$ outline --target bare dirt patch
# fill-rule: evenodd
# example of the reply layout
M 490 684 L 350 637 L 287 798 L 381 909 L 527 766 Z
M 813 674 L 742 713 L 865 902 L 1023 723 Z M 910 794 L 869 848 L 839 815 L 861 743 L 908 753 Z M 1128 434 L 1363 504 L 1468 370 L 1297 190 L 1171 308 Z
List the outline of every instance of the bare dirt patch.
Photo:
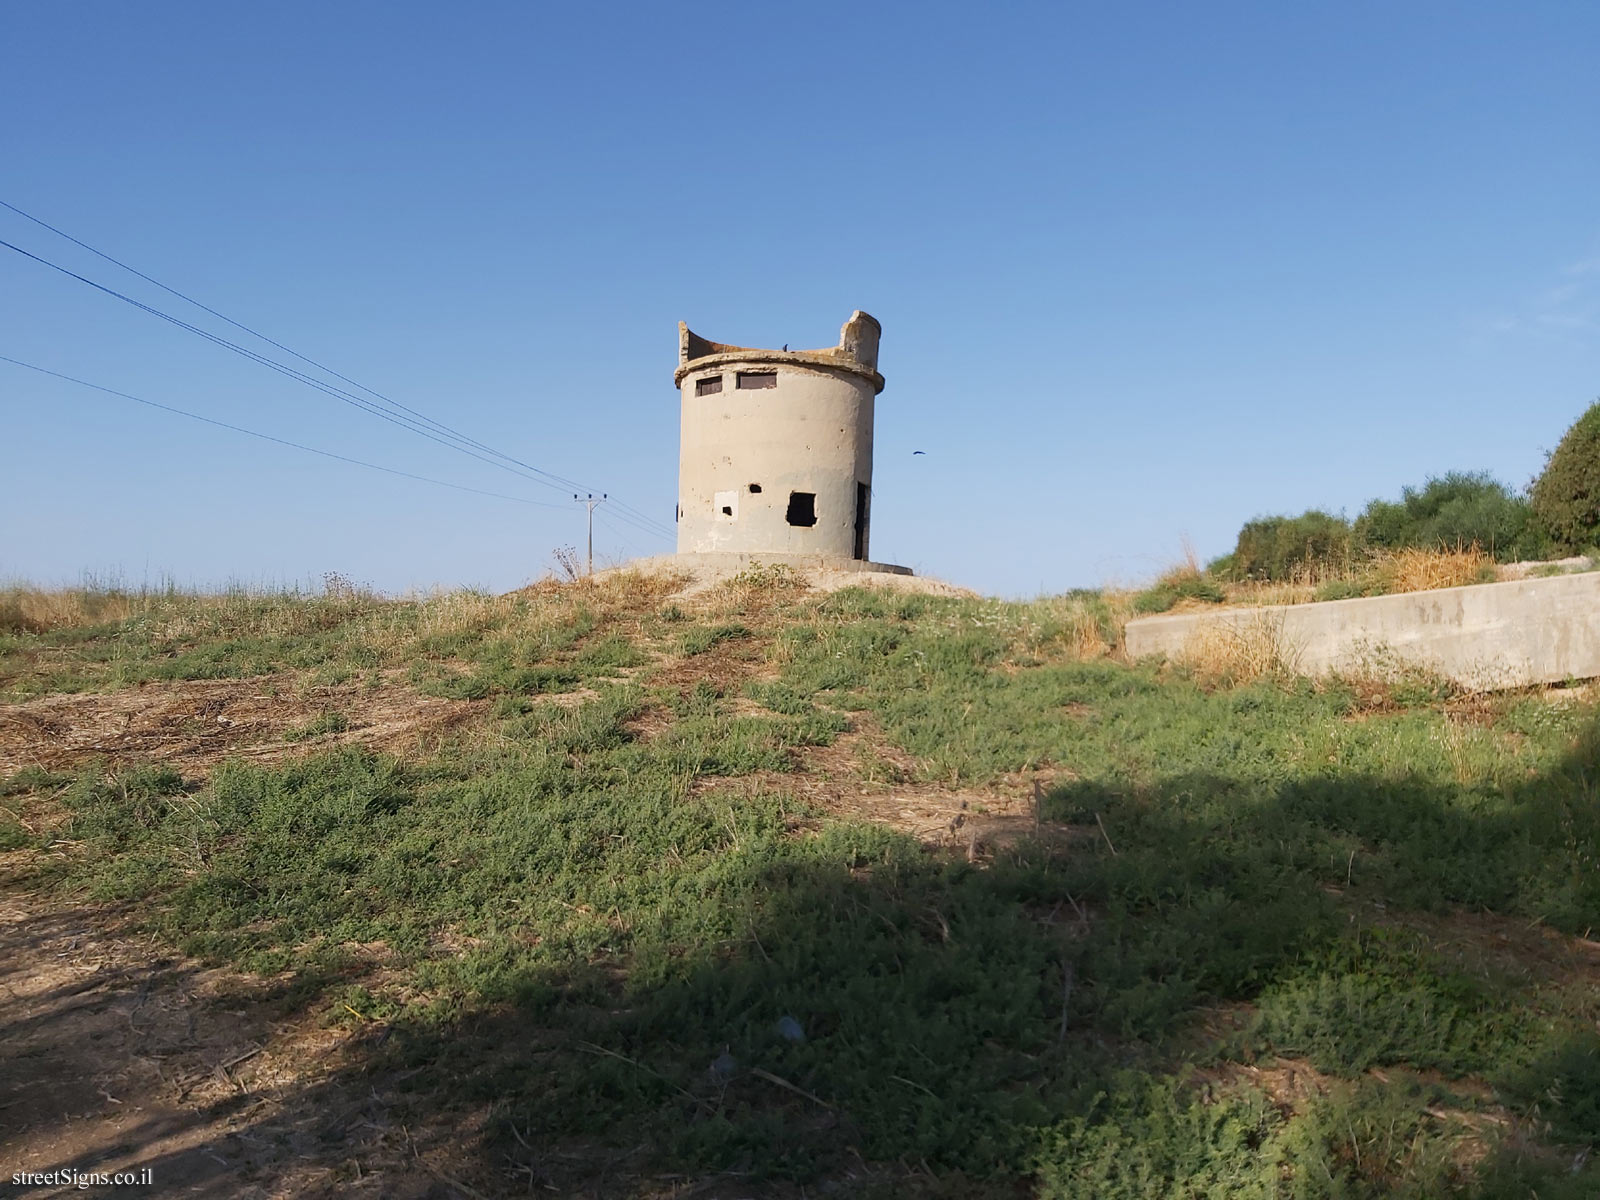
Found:
M 1056 840 L 1080 833 L 1039 821 L 1039 801 L 1058 773 L 1048 770 L 1008 776 L 986 787 L 955 787 L 919 780 L 919 760 L 892 744 L 869 711 L 848 713 L 852 728 L 827 745 L 796 748 L 793 772 L 760 772 L 729 778 L 709 777 L 696 781 L 696 790 L 731 789 L 743 794 L 779 790 L 793 792 L 829 814 L 884 824 L 909 833 L 928 846 L 959 847 L 974 861 L 1030 836 Z M 736 715 L 757 715 L 765 711 L 740 694 L 746 683 L 777 679 L 780 671 L 765 656 L 781 594 L 750 597 L 739 610 L 749 635 L 717 642 L 703 653 L 670 659 L 649 679 L 653 685 L 687 698 L 698 684 L 708 684 L 730 701 Z M 633 735 L 647 741 L 672 726 L 672 715 L 652 707 L 629 724 Z M 718 593 L 704 589 L 699 596 L 708 601 Z
M 830 745 L 796 748 L 793 772 L 760 772 L 729 778 L 709 777 L 696 781 L 695 790 L 732 790 L 742 795 L 774 790 L 792 793 L 832 816 L 882 824 L 910 834 L 929 847 L 954 848 L 966 853 L 970 861 L 980 861 L 1025 839 L 1036 838 L 1051 842 L 1072 841 L 1090 835 L 1081 829 L 1041 820 L 1037 809 L 1055 774 L 1048 771 L 1008 776 L 982 787 L 958 787 L 917 780 L 917 760 L 889 743 L 868 713 L 852 713 L 853 730 L 837 736 Z
M 1600 1022 L 1600 942 L 1590 937 L 1573 937 L 1535 922 L 1488 913 L 1459 911 L 1444 915 L 1410 912 L 1390 918 L 1386 922 L 1424 935 L 1436 951 L 1470 974 L 1493 973 L 1536 985 L 1562 987 L 1587 998 L 1596 1020 Z
M 745 682 L 765 677 L 773 677 L 775 673 L 764 669 L 763 645 L 752 636 L 742 636 L 719 642 L 700 654 L 667 661 L 649 680 L 652 685 L 685 696 L 701 683 L 709 684 L 722 695 L 738 695 Z
M 154 1191 L 263 1200 L 269 1197 L 354 1195 L 422 1197 L 438 1182 L 409 1152 L 399 1128 L 391 1128 L 383 1080 L 359 1086 L 341 1075 L 363 1033 L 328 1028 L 315 1021 L 289 1017 L 273 998 L 274 985 L 184 960 L 131 933 L 113 910 L 60 904 L 42 895 L 12 891 L 0 896 L 0 1062 L 0 1159 L 10 1171 L 153 1172 Z M 79 1194 L 70 1186 L 40 1188 L 31 1194 Z
M 227 1196 L 232 1200 L 361 1197 L 426 1200 L 537 1195 L 631 1196 L 641 1200 L 742 1200 L 758 1192 L 739 1171 L 708 1175 L 640 1175 L 632 1163 L 647 1147 L 620 1153 L 597 1144 L 500 1146 L 489 1134 L 495 1103 L 464 1110 L 408 1090 L 416 1070 L 375 1066 L 376 1053 L 392 1031 L 372 1017 L 335 1027 L 294 1001 L 284 979 L 261 979 L 187 960 L 133 930 L 123 912 L 101 906 L 65 904 L 42 893 L 12 890 L 0 895 L 0 1142 L 7 1172 L 152 1173 L 151 1195 Z M 488 1015 L 482 1028 L 463 1031 L 462 1040 L 539 1036 L 522 1021 Z M 19 1195 L 64 1196 L 83 1194 L 69 1184 L 24 1186 Z M 800 1200 L 806 1190 L 773 1182 L 758 1194 Z
M 108 694 L 57 694 L 0 707 L 0 776 L 28 767 L 69 769 L 93 758 L 111 764 L 169 764 L 188 776 L 202 777 L 228 756 L 269 761 L 344 745 L 358 745 L 402 755 L 412 755 L 483 708 L 483 702 L 442 699 L 420 695 L 399 679 L 388 679 L 374 690 L 357 683 L 309 687 L 288 675 L 154 684 Z M 289 741 L 291 735 L 330 713 L 340 714 L 344 728 Z

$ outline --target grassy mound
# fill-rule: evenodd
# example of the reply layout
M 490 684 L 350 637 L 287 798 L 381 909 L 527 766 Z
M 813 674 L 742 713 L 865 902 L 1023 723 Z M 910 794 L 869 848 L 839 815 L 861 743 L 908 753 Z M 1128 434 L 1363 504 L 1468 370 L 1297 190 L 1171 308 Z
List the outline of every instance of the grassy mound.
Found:
M 181 597 L 7 635 L 0 666 L 12 695 L 106 691 L 190 675 L 292 679 L 369 672 L 377 687 L 443 688 L 476 708 L 450 735 L 399 755 L 314 740 L 357 730 L 280 730 L 278 763 L 236 759 L 202 772 L 161 764 L 74 762 L 17 773 L 0 785 L 0 848 L 26 886 L 126 907 L 145 931 L 190 955 L 281 981 L 292 1009 L 360 1030 L 358 1076 L 399 1081 L 406 1121 L 459 1121 L 482 1155 L 471 1187 L 497 1195 L 498 1164 L 535 1146 L 544 1187 L 568 1194 L 666 1195 L 661 1179 L 735 1180 L 750 1193 L 1056 1197 L 1593 1195 L 1600 1178 L 1579 1153 L 1600 1141 L 1595 975 L 1574 938 L 1600 925 L 1600 738 L 1591 706 L 1517 694 L 1463 709 L 1458 702 L 1267 677 L 1233 687 L 1109 658 L 1116 607 L 1091 594 L 1020 604 L 846 590 L 829 596 L 747 582 L 680 604 L 638 581 L 491 597 L 211 600 Z M 932 833 L 898 817 L 908 799 L 957 801 L 961 820 Z M 1037 810 L 1007 826 L 982 822 L 1034 788 Z

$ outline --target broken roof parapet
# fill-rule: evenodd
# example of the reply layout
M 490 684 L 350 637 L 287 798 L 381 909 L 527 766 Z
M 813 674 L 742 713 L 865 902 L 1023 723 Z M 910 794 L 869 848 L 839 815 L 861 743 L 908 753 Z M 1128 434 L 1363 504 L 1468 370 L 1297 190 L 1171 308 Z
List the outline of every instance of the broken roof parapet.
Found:
M 791 351 L 743 347 L 710 341 L 692 332 L 684 322 L 679 322 L 680 364 L 674 374 L 674 385 L 681 387 L 683 378 L 692 371 L 738 363 L 775 364 L 786 363 L 843 370 L 869 378 L 873 382 L 875 393 L 883 390 L 886 382 L 876 369 L 881 329 L 879 322 L 869 314 L 856 310 L 842 328 L 839 345 L 823 349 Z

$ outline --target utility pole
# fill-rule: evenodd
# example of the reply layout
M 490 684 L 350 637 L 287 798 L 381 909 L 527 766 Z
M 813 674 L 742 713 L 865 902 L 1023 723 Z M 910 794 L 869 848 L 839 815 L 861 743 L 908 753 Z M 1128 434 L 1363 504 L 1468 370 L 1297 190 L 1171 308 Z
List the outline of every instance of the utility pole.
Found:
M 595 507 L 604 502 L 607 497 L 604 493 L 597 499 L 590 493 L 585 496 L 573 495 L 574 501 L 585 504 L 587 509 L 588 524 L 587 533 L 587 575 L 593 575 L 593 515 Z

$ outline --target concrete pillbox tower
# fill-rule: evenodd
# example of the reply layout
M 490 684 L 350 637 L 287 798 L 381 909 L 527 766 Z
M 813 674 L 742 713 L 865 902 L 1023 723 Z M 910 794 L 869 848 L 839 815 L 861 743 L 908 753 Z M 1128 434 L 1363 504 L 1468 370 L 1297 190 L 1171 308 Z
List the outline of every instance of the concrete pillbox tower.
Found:
M 673 378 L 681 393 L 680 477 L 676 547 L 680 556 L 736 554 L 774 560 L 802 559 L 861 569 L 902 570 L 869 563 L 875 397 L 885 385 L 876 368 L 881 327 L 872 316 L 857 310 L 843 327 L 838 347 L 802 351 L 755 349 L 710 342 L 679 324 L 679 363 Z

